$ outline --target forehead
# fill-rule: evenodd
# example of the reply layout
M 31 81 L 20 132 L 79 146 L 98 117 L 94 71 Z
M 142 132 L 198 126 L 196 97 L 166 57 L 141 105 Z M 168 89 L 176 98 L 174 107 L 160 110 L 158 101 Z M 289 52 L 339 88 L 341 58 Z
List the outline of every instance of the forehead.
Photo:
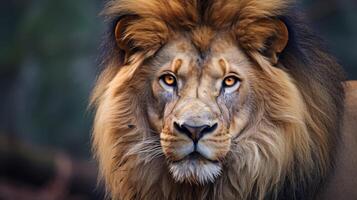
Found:
M 162 50 L 157 54 L 161 61 L 174 72 L 179 71 L 182 73 L 191 73 L 194 71 L 205 71 L 211 73 L 214 75 L 224 74 L 229 72 L 242 65 L 249 63 L 248 58 L 238 45 L 233 40 L 228 37 L 215 37 L 210 39 L 209 42 L 202 41 L 202 37 L 200 41 L 205 46 L 198 46 L 201 44 L 197 42 L 197 38 L 179 36 L 168 42 Z

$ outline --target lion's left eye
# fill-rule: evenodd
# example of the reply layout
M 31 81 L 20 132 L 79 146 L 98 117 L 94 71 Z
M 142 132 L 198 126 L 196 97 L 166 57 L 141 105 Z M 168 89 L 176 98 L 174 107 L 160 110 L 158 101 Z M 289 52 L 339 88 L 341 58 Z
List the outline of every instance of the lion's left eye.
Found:
M 233 86 L 238 82 L 238 78 L 233 76 L 228 76 L 230 77 L 226 77 L 223 82 L 223 86 L 227 87 L 231 87 Z
M 234 76 L 229 76 L 225 78 L 224 79 L 222 83 L 222 87 L 226 90 L 225 91 L 229 93 L 234 91 L 237 90 L 240 84 L 240 79 L 238 77 Z
M 238 77 L 234 76 L 230 76 L 226 77 L 223 81 L 223 87 L 232 87 L 239 83 L 240 81 Z

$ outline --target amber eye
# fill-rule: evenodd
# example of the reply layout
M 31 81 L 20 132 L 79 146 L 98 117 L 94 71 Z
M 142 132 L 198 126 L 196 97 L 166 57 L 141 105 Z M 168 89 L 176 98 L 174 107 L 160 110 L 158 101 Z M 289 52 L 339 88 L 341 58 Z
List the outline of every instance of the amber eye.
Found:
M 176 79 L 173 75 L 169 74 L 166 74 L 162 76 L 161 75 L 160 79 L 162 82 L 168 86 L 173 87 L 176 85 Z
M 237 77 L 231 76 L 227 77 L 226 77 L 223 82 L 223 86 L 226 87 L 231 87 L 233 86 L 239 81 Z

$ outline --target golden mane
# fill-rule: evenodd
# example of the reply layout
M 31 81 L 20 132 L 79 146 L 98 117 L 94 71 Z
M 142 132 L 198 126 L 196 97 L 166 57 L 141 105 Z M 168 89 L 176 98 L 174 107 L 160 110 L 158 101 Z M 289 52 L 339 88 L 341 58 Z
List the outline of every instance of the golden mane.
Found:
M 96 110 L 93 132 L 93 149 L 99 162 L 100 172 L 109 194 L 115 199 L 229 199 L 233 198 L 248 199 L 313 199 L 333 168 L 335 149 L 339 141 L 344 95 L 342 84 L 344 78 L 340 67 L 330 55 L 322 48 L 318 38 L 312 34 L 302 21 L 292 2 L 287 0 L 121 0 L 113 0 L 108 2 L 107 6 L 103 13 L 110 24 L 107 40 L 103 47 L 103 64 L 105 68 L 99 78 L 93 93 L 92 102 Z M 239 45 L 249 57 L 270 75 L 270 79 L 280 79 L 287 82 L 280 85 L 266 85 L 260 93 L 273 96 L 270 103 L 276 107 L 262 108 L 270 111 L 269 120 L 275 123 L 274 127 L 281 127 L 286 131 L 291 151 L 288 158 L 275 157 L 271 152 L 283 150 L 270 148 L 265 159 L 276 159 L 274 167 L 280 168 L 285 167 L 282 174 L 266 172 L 265 168 L 274 166 L 258 166 L 254 169 L 243 170 L 256 170 L 254 178 L 247 176 L 238 177 L 234 170 L 234 155 L 229 156 L 233 164 L 225 168 L 221 177 L 213 183 L 195 186 L 175 183 L 163 164 L 166 160 L 161 157 L 152 157 L 148 156 L 138 157 L 135 153 L 150 148 L 160 148 L 159 136 L 151 135 L 145 107 L 147 103 L 145 97 L 149 96 L 144 78 L 145 70 L 139 68 L 176 34 L 190 35 L 194 45 L 202 52 L 206 51 L 214 34 L 225 31 L 231 33 Z M 283 21 L 289 32 L 289 40 L 287 46 L 279 56 L 279 62 L 275 67 L 283 70 L 288 76 L 275 73 L 270 63 L 261 57 L 269 46 L 264 42 L 272 35 L 279 37 L 279 33 L 275 23 L 277 19 Z M 301 113 L 301 118 L 289 118 L 289 114 L 281 111 Z M 116 30 L 117 23 L 124 18 L 128 19 L 120 30 Z M 283 109 L 278 100 L 293 106 Z M 231 179 L 242 179 L 238 185 L 233 185 Z M 280 140 L 267 137 L 264 145 L 269 145 L 269 140 Z M 116 38 L 115 31 L 120 31 L 121 38 Z M 303 104 L 299 105 L 297 99 L 302 99 Z

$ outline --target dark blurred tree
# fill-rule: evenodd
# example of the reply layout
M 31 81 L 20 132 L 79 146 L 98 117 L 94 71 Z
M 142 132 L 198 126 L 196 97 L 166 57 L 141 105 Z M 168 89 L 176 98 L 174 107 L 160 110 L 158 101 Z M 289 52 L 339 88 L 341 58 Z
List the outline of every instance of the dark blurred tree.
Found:
M 346 71 L 349 79 L 357 79 L 357 1 L 353 0 L 304 0 L 304 6 L 307 11 L 307 16 L 315 26 L 315 30 L 322 35 L 325 40 L 330 51 L 335 55 Z
M 1 5 L 1 10 L 5 17 L 1 19 L 7 29 L 1 31 L 2 41 L 0 49 L 1 61 L 0 77 L 5 89 L 0 91 L 0 95 L 5 97 L 0 99 L 0 109 L 1 113 L 0 132 L 7 132 L 42 145 L 52 145 L 66 149 L 72 154 L 81 155 L 88 155 L 89 149 L 90 116 L 86 111 L 88 102 L 89 92 L 95 79 L 97 51 L 101 32 L 103 28 L 102 21 L 98 14 L 102 5 L 102 1 L 75 0 L 77 1 L 65 0 L 60 1 L 52 0 L 15 0 Z

